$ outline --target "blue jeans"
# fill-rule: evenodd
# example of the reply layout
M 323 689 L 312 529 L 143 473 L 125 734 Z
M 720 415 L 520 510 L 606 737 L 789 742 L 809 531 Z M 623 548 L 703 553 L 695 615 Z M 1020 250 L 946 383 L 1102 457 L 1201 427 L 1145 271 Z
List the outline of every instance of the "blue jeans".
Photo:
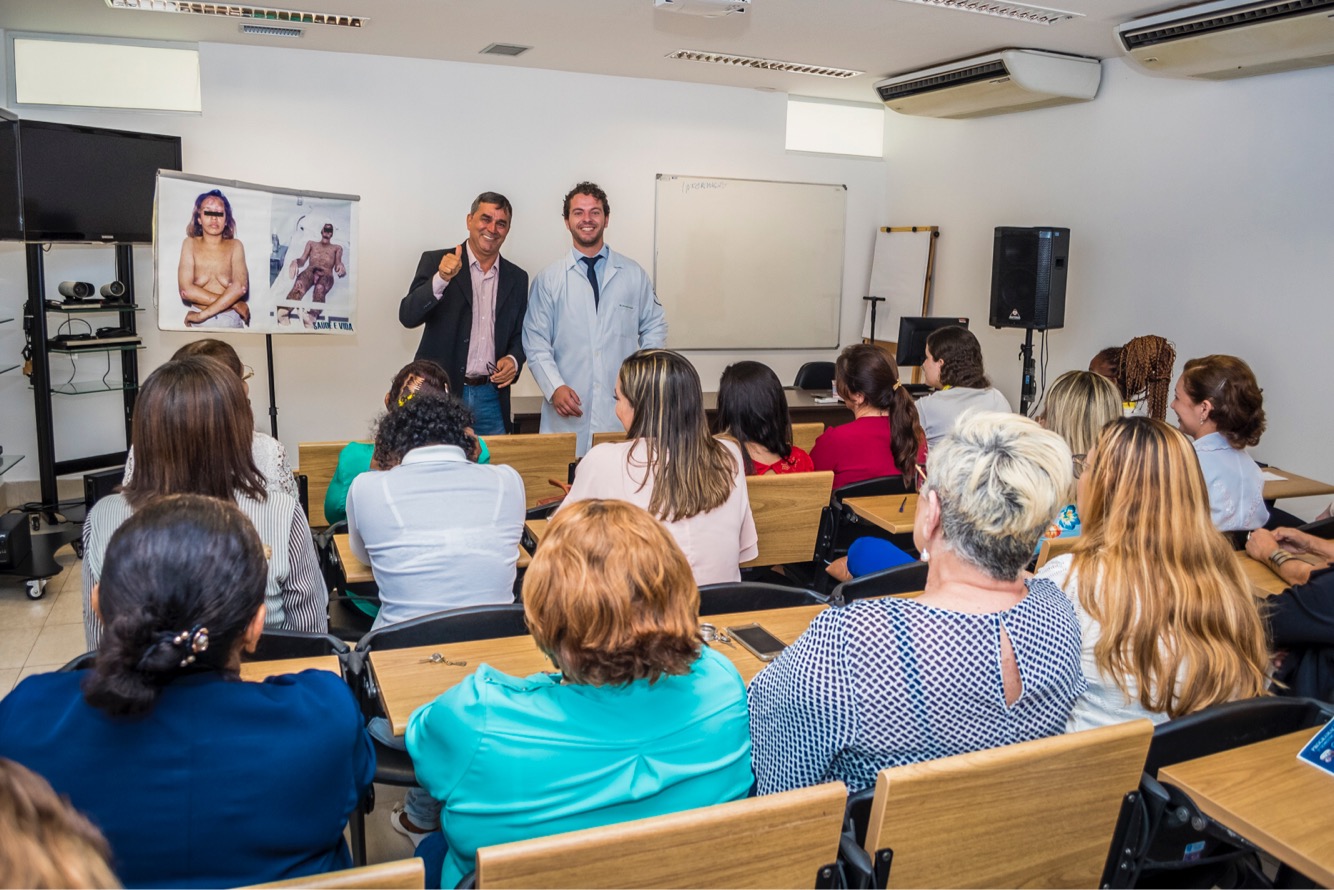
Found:
M 422 788 L 415 786 L 407 790 L 404 803 L 404 810 L 410 821 L 419 828 L 438 829 L 440 825 L 440 813 L 443 805 Z M 394 735 L 389 723 L 385 718 L 377 717 L 369 721 L 367 728 L 371 736 L 387 746 L 400 750 L 406 750 L 405 739 Z M 439 883 L 439 873 L 435 880 Z
M 474 414 L 473 430 L 478 436 L 501 435 L 506 432 L 498 390 L 494 384 L 489 383 L 479 386 L 463 386 L 463 400 L 472 410 Z

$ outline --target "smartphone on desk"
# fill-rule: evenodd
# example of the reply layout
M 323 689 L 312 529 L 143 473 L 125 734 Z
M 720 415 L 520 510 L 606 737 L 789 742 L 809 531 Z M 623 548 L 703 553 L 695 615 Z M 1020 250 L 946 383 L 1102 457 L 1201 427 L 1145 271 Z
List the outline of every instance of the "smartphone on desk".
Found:
M 785 643 L 757 623 L 752 623 L 746 625 L 727 627 L 726 631 L 729 636 L 761 660 L 767 662 L 771 661 L 786 647 Z

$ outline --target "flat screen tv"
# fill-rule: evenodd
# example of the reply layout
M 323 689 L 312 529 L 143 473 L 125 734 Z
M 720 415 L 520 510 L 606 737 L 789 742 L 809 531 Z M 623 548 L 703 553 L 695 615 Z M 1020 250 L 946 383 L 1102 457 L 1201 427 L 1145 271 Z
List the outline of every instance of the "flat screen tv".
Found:
M 181 141 L 179 137 L 28 120 L 18 121 L 18 192 L 21 201 L 23 239 L 30 242 L 62 241 L 148 243 L 152 241 L 153 201 L 158 169 L 181 170 Z
M 22 240 L 21 194 L 19 186 L 18 125 L 18 117 L 0 108 L 0 240 Z
M 896 362 L 901 367 L 919 367 L 924 363 L 927 337 L 937 329 L 953 326 L 968 327 L 970 321 L 966 318 L 932 317 L 901 317 L 900 322 L 899 335 L 897 343 Z

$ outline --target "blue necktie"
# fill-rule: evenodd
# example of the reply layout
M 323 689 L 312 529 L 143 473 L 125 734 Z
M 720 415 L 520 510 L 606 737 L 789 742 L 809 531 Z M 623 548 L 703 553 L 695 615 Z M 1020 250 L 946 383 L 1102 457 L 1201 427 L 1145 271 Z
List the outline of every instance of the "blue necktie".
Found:
M 581 257 L 581 261 L 586 265 L 586 270 L 588 279 L 592 287 L 596 309 L 599 303 L 600 291 L 598 279 L 596 271 L 596 264 L 600 256 L 595 256 L 591 257 Z

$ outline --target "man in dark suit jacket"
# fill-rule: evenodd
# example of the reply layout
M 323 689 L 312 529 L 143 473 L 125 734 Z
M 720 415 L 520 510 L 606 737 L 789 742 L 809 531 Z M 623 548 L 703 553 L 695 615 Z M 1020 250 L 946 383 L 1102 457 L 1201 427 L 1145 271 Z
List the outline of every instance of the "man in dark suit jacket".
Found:
M 498 254 L 509 231 L 512 210 L 509 200 L 496 192 L 484 192 L 475 199 L 466 220 L 469 239 L 455 249 L 424 251 L 407 295 L 400 301 L 399 320 L 407 328 L 425 325 L 415 359 L 432 359 L 447 371 L 452 391 L 471 406 L 476 417 L 475 432 L 481 436 L 510 432 L 511 420 L 509 387 L 517 378 L 524 361 L 522 334 L 528 295 L 528 273 Z

